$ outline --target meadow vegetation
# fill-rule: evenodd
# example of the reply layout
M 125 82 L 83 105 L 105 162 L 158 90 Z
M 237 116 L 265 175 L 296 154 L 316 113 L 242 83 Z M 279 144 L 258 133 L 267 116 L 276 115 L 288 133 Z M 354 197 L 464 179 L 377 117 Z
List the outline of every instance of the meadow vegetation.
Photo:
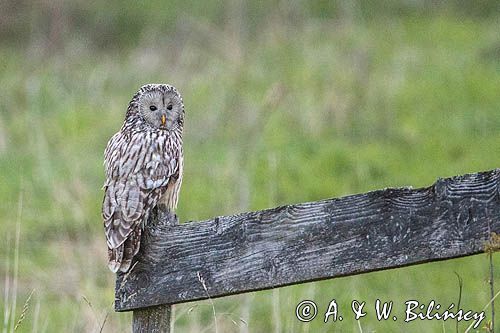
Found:
M 500 167 L 500 8 L 497 1 L 451 1 L 443 6 L 431 1 L 330 2 L 278 1 L 273 5 L 255 1 L 205 1 L 91 2 L 8 1 L 0 3 L 0 252 L 0 324 L 3 332 L 12 332 L 32 291 L 23 319 L 16 332 L 98 332 L 104 320 L 103 332 L 130 331 L 131 315 L 113 313 L 114 276 L 106 267 L 106 248 L 100 213 L 103 177 L 103 151 L 109 137 L 120 128 L 131 95 L 145 82 L 166 82 L 175 85 L 183 95 L 186 108 L 185 135 L 185 173 L 178 211 L 181 221 L 187 221 L 398 186 L 426 187 L 439 178 Z M 302 299 L 314 299 L 323 310 L 333 297 L 347 313 L 353 298 L 373 305 L 377 298 L 394 301 L 398 317 L 403 317 L 404 300 L 436 301 L 446 306 L 458 300 L 458 283 L 455 272 L 463 278 L 462 308 L 479 311 L 489 302 L 487 255 L 471 257 L 212 300 L 217 314 L 214 320 L 210 301 L 176 305 L 174 316 L 176 332 L 212 332 L 217 319 L 218 332 L 333 332 L 362 331 L 450 332 L 456 328 L 453 321 L 378 322 L 372 312 L 357 324 L 350 316 L 342 322 L 323 324 L 321 316 L 307 325 L 295 319 L 295 307 Z M 495 269 L 500 269 L 500 257 L 494 256 Z M 459 323 L 462 332 L 469 324 Z

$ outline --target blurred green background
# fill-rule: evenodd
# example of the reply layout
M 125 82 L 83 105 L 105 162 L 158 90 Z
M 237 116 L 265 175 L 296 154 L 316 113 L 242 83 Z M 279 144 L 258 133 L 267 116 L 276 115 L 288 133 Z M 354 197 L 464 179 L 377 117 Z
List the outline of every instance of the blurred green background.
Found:
M 193 220 L 404 185 L 428 186 L 438 178 L 500 167 L 500 2 L 496 1 L 362 1 L 146 1 L 6 1 L 0 1 L 0 230 L 0 292 L 0 323 L 3 332 L 11 332 L 27 306 L 17 332 L 98 332 L 105 320 L 102 332 L 123 332 L 131 330 L 131 314 L 113 312 L 114 276 L 106 267 L 106 248 L 100 213 L 103 177 L 103 151 L 108 139 L 120 128 L 130 96 L 145 82 L 173 83 L 183 94 L 186 108 L 185 136 L 185 174 L 178 213 L 182 221 Z M 323 312 L 333 297 L 347 313 L 352 299 L 366 300 L 372 309 L 376 299 L 394 300 L 398 316 L 403 317 L 405 300 L 436 301 L 444 306 L 457 301 L 459 290 L 455 272 L 463 278 L 462 308 L 480 311 L 489 301 L 487 255 L 312 283 L 214 300 L 215 318 L 209 301 L 175 305 L 175 332 L 214 332 L 216 320 L 218 332 L 455 332 L 455 321 L 378 322 L 372 311 L 357 324 L 351 317 L 336 323 L 323 324 L 321 314 L 312 323 L 300 323 L 294 316 L 296 306 L 302 299 L 314 299 Z M 500 269 L 500 257 L 494 256 L 496 269 Z M 469 324 L 461 322 L 458 329 L 463 332 Z

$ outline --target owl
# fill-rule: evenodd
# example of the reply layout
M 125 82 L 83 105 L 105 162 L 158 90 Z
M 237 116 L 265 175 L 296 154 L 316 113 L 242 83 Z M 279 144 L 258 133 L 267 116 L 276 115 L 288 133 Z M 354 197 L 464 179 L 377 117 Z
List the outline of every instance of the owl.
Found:
M 102 207 L 102 214 L 108 250 L 108 265 L 112 272 L 120 271 L 125 272 L 129 270 L 134 256 L 139 252 L 141 236 L 153 208 L 163 204 L 171 213 L 176 209 L 183 175 L 183 147 L 182 136 L 184 120 L 184 107 L 182 98 L 176 88 L 167 84 L 148 84 L 141 87 L 129 103 L 123 126 L 109 141 L 104 153 L 105 175 L 106 179 L 103 188 L 105 192 Z

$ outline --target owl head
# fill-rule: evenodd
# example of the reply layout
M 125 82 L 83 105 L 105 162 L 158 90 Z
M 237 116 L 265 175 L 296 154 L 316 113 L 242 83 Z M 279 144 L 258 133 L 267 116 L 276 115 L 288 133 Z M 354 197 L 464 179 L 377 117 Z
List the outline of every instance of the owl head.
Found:
M 182 98 L 176 88 L 167 84 L 148 84 L 141 87 L 135 95 L 129 105 L 126 120 L 135 122 L 140 119 L 141 124 L 155 129 L 171 130 L 182 129 L 184 118 L 184 107 Z

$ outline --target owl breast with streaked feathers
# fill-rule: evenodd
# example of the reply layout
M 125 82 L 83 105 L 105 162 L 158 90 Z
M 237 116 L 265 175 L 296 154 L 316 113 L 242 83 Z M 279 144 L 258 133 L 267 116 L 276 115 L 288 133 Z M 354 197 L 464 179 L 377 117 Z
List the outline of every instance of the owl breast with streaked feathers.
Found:
M 134 256 L 139 252 L 141 235 L 152 209 L 159 205 L 163 205 L 170 211 L 176 210 L 183 173 L 183 158 L 182 135 L 184 119 L 184 107 L 182 97 L 174 86 L 163 84 L 148 84 L 141 87 L 129 104 L 123 126 L 109 141 L 105 150 L 105 172 L 106 178 L 104 186 L 105 192 L 102 209 L 108 252 L 108 266 L 113 272 L 129 270 Z

